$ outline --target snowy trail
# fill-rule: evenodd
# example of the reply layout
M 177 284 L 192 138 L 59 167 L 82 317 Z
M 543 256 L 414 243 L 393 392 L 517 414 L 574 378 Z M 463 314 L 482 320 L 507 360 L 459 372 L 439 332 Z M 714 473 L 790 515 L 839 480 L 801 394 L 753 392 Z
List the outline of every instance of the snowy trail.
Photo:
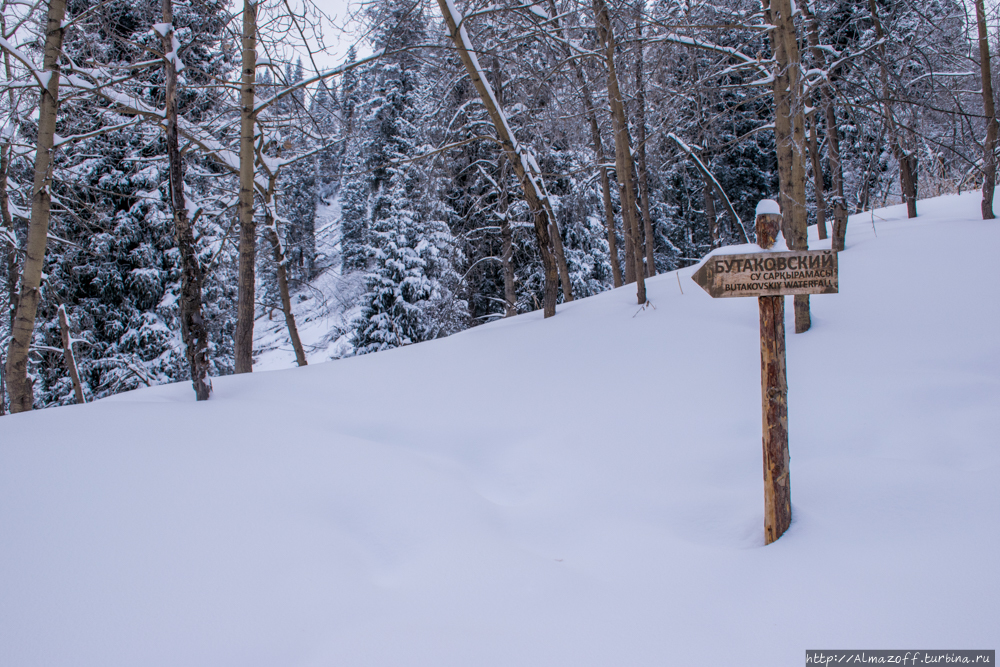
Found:
M 691 269 L 662 275 L 647 282 L 652 308 L 638 313 L 630 287 L 570 303 L 549 321 L 534 313 L 399 350 L 298 369 L 216 379 L 213 401 L 196 405 L 188 385 L 154 387 L 99 402 L 0 419 L 0 663 L 14 665 L 456 665 L 723 665 L 798 665 L 806 648 L 995 648 L 1000 638 L 998 551 L 1000 542 L 1000 291 L 995 254 L 1000 244 L 1000 223 L 977 221 L 979 198 L 976 194 L 920 201 L 921 217 L 907 222 L 902 206 L 877 211 L 875 234 L 869 213 L 853 217 L 840 263 L 840 294 L 812 297 L 814 330 L 787 337 L 793 525 L 777 543 L 763 548 L 758 326 L 755 299 L 711 299 L 690 280 Z

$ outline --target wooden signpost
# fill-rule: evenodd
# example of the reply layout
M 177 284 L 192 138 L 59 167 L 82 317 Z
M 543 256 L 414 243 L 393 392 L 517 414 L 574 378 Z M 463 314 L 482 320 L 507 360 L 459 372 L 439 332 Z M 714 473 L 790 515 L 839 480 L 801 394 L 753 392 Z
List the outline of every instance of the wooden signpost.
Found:
M 765 544 L 773 543 L 786 531 L 791 521 L 787 411 L 787 388 L 784 320 L 784 295 L 805 294 L 829 294 L 838 292 L 838 265 L 835 251 L 816 251 L 766 252 L 735 255 L 712 255 L 691 278 L 713 297 L 757 296 L 759 305 L 761 348 L 762 419 L 763 425 L 762 439 L 765 507 Z M 774 245 L 783 220 L 779 213 L 759 213 L 756 220 L 757 243 L 765 251 Z

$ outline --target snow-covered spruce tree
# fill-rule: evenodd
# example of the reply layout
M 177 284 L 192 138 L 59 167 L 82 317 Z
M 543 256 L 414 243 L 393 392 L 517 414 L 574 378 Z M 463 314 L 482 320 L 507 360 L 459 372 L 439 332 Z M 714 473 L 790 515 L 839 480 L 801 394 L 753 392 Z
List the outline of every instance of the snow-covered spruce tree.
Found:
M 455 296 L 450 286 L 458 284 L 452 264 L 456 248 L 438 205 L 433 180 L 422 176 L 420 166 L 410 160 L 420 153 L 421 133 L 417 123 L 419 96 L 431 92 L 423 89 L 419 62 L 412 52 L 402 51 L 380 60 L 362 73 L 371 83 L 371 96 L 362 106 L 355 132 L 365 168 L 347 176 L 342 193 L 343 248 L 345 268 L 364 269 L 366 291 L 361 300 L 361 313 L 354 321 L 351 339 L 357 355 L 409 344 L 454 332 L 464 326 L 466 304 Z M 379 49 L 396 50 L 421 43 L 426 31 L 423 13 L 410 3 L 391 0 L 369 7 L 369 17 L 379 28 L 373 45 Z

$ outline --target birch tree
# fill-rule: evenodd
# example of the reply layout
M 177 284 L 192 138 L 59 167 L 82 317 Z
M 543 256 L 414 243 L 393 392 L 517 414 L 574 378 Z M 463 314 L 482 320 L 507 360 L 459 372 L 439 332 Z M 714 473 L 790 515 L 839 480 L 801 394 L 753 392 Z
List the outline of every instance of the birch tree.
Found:
M 49 0 L 44 45 L 43 69 L 35 74 L 40 88 L 39 117 L 32 191 L 32 206 L 20 283 L 20 290 L 6 363 L 5 378 L 12 413 L 32 410 L 34 402 L 33 389 L 27 366 L 38 306 L 49 224 L 51 201 L 52 161 L 55 144 L 54 139 L 59 102 L 60 58 L 64 32 L 66 0 Z

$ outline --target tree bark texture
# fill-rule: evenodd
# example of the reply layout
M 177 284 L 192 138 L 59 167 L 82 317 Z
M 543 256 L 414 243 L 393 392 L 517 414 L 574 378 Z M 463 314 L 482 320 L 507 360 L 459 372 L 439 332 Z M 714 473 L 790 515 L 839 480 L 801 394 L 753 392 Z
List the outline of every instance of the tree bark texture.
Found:
M 636 127 L 637 140 L 636 153 L 636 162 L 643 228 L 646 268 L 645 277 L 656 276 L 656 270 L 654 258 L 654 240 L 649 203 L 648 182 L 646 164 L 646 116 L 645 109 L 644 56 L 642 34 L 642 15 L 644 8 L 644 1 L 637 4 L 636 15 L 637 54 L 636 61 L 636 106 L 637 110 Z
M 831 175 L 834 195 L 833 202 L 834 221 L 832 231 L 832 249 L 837 252 L 844 250 L 845 246 L 848 215 L 843 187 L 843 170 L 840 156 L 839 137 L 839 132 L 832 95 L 824 89 L 823 96 L 826 119 L 827 139 L 828 165 Z
M 8 182 L 12 145 L 10 141 L 6 141 L 0 147 L 0 233 L 4 230 L 9 234 L 10 244 L 0 240 L 7 278 L 7 292 L 10 323 L 12 328 L 17 305 L 17 280 L 18 276 L 17 263 L 17 249 L 13 222 L 10 212 Z M 4 50 L 4 69 L 8 81 L 14 81 L 9 52 Z M 16 109 L 16 100 L 13 87 L 8 87 L 7 91 L 11 110 Z M 3 414 L 6 392 L 0 377 L 0 414 Z M 0 10 L 0 34 L 7 34 L 7 27 L 4 15 Z M 0 376 L 3 372 L 3 368 L 0 364 Z
M 627 120 L 615 66 L 615 53 L 616 45 L 609 14 L 605 0 L 593 0 L 593 7 L 596 19 L 599 40 L 604 50 L 608 79 L 608 93 L 612 116 L 616 150 L 616 170 L 620 191 L 623 222 L 631 233 L 631 259 L 634 269 L 634 278 L 637 284 L 637 300 L 640 305 L 647 302 L 643 265 L 643 258 L 637 216 L 637 205 L 633 174 L 634 170 Z
M 789 248 L 793 250 L 807 250 L 807 214 L 805 190 L 805 154 L 804 103 L 802 92 L 801 70 L 796 31 L 793 20 L 790 0 L 763 0 L 769 24 L 775 26 L 769 33 L 776 63 L 773 90 L 775 105 L 775 133 L 780 189 L 780 203 L 784 224 L 784 237 Z M 795 307 L 795 331 L 800 334 L 810 328 L 809 300 L 807 295 L 796 295 L 794 299 Z
M 907 207 L 907 212 L 908 218 L 913 218 L 917 217 L 917 169 L 918 163 L 916 155 L 911 152 L 904 149 L 900 143 L 897 143 L 898 149 L 897 153 L 899 157 L 901 190 L 904 202 Z
M 825 184 L 819 152 L 818 127 L 818 113 L 815 108 L 810 114 L 809 153 L 811 160 L 814 179 L 814 184 L 818 233 L 820 239 L 827 239 Z M 823 69 L 825 65 L 825 56 L 819 44 L 819 29 L 817 17 L 811 10 L 808 3 L 804 3 L 802 10 L 807 20 L 808 39 L 814 68 Z M 824 86 L 821 96 L 825 96 L 828 92 Z
M 998 129 L 992 83 L 989 42 L 984 9 L 984 0 L 975 0 L 981 67 L 981 79 L 984 113 L 986 120 L 986 135 L 983 148 L 984 154 L 982 216 L 984 220 L 995 218 L 993 206 L 997 167 L 996 148 Z
M 596 114 L 592 113 L 590 118 L 592 138 L 594 145 L 596 158 L 599 165 L 601 185 L 609 247 L 609 257 L 612 269 L 613 286 L 617 288 L 623 286 L 623 278 L 619 258 L 615 221 L 608 169 L 605 165 L 605 156 L 599 127 L 596 118 Z
M 6 240 L 0 237 L 0 247 L 3 253 L 5 266 L 6 284 L 10 323 L 12 328 L 17 305 L 17 248 L 14 244 L 15 240 L 13 220 L 10 213 L 9 204 L 8 178 L 9 172 L 11 148 L 10 143 L 6 143 L 0 147 L 0 232 L 10 238 Z
M 307 361 L 298 331 L 292 308 L 290 293 L 287 277 L 287 256 L 278 232 L 276 221 L 273 215 L 277 173 L 270 173 L 268 187 L 264 204 L 265 226 L 266 232 L 272 247 L 273 254 L 276 265 L 276 278 L 287 330 L 295 353 L 297 365 L 301 367 L 307 365 Z
M 713 196 L 713 187 L 710 178 L 703 175 L 704 181 L 703 191 L 705 215 L 708 221 L 711 239 L 711 247 L 714 249 L 720 246 L 720 241 L 718 223 L 718 219 Z
M 255 126 L 254 97 L 255 90 L 257 2 L 250 0 L 244 0 L 242 45 L 241 119 L 239 157 L 239 188 L 238 215 L 240 232 L 239 245 L 237 320 L 235 334 L 235 373 L 253 372 L 253 336 L 255 309 L 256 230 L 254 216 L 254 132 Z
M 501 154 L 500 158 L 499 181 L 499 190 L 500 220 L 502 251 L 501 260 L 504 282 L 505 317 L 511 317 L 517 315 L 513 260 L 513 236 L 509 218 L 509 203 L 506 185 L 507 169 L 505 154 Z
M 780 296 L 758 297 L 761 341 L 762 433 L 763 471 L 765 508 L 764 525 L 766 545 L 776 541 L 789 527 L 791 520 L 788 439 L 787 422 L 787 387 L 784 318 L 784 297 Z M 758 245 L 765 249 L 772 247 L 781 217 L 772 214 L 757 216 Z
M 65 0 L 49 0 L 43 62 L 43 69 L 49 76 L 46 88 L 41 90 L 32 194 L 32 204 L 22 269 L 21 286 L 6 363 L 6 376 L 11 412 L 30 411 L 33 406 L 33 387 L 27 375 L 27 364 L 40 297 L 41 280 L 49 225 L 51 200 L 52 158 L 57 115 L 60 74 L 59 58 L 64 34 Z
M 546 211 L 549 222 L 549 233 L 552 244 L 553 254 L 555 259 L 564 297 L 564 302 L 569 302 L 573 300 L 570 278 L 564 252 L 561 236 L 554 211 L 549 204 L 548 196 L 543 187 L 542 204 Z M 497 108 L 502 110 L 504 105 L 501 69 L 498 58 L 494 55 L 493 62 L 494 84 L 493 85 Z
M 523 151 L 507 124 L 505 116 L 497 103 L 493 90 L 484 78 L 477 58 L 466 46 L 468 38 L 464 28 L 458 25 L 462 18 L 453 16 L 447 0 L 439 0 L 439 5 L 453 42 L 472 82 L 488 112 L 502 147 L 521 184 L 532 218 L 544 270 L 544 286 L 543 307 L 544 317 L 554 316 L 558 290 L 559 274 L 550 236 L 550 218 L 554 221 L 548 202 L 547 194 L 541 184 L 541 175 L 535 168 L 533 158 Z M 564 295 L 568 285 L 568 277 L 564 286 Z
M 818 234 L 819 240 L 828 238 L 826 220 L 826 205 L 824 193 L 824 179 L 821 160 L 819 154 L 818 130 L 816 113 L 814 110 L 810 117 L 809 152 L 813 172 Z
M 199 401 L 208 399 L 212 389 L 211 382 L 208 378 L 208 335 L 202 313 L 202 273 L 195 246 L 193 227 L 189 220 L 184 191 L 183 164 L 178 141 L 177 76 L 177 56 L 174 47 L 172 0 L 162 0 L 162 22 L 170 26 L 162 36 L 163 51 L 165 55 L 165 106 L 166 140 L 171 204 L 174 220 L 175 235 L 181 258 L 181 292 L 179 302 L 182 335 L 194 390 Z
M 72 339 L 67 316 L 64 305 L 60 305 L 58 309 L 58 316 L 61 332 L 61 337 L 63 345 L 64 357 L 64 362 L 71 379 L 74 390 L 76 402 L 79 404 L 85 403 L 82 387 L 72 347 Z

